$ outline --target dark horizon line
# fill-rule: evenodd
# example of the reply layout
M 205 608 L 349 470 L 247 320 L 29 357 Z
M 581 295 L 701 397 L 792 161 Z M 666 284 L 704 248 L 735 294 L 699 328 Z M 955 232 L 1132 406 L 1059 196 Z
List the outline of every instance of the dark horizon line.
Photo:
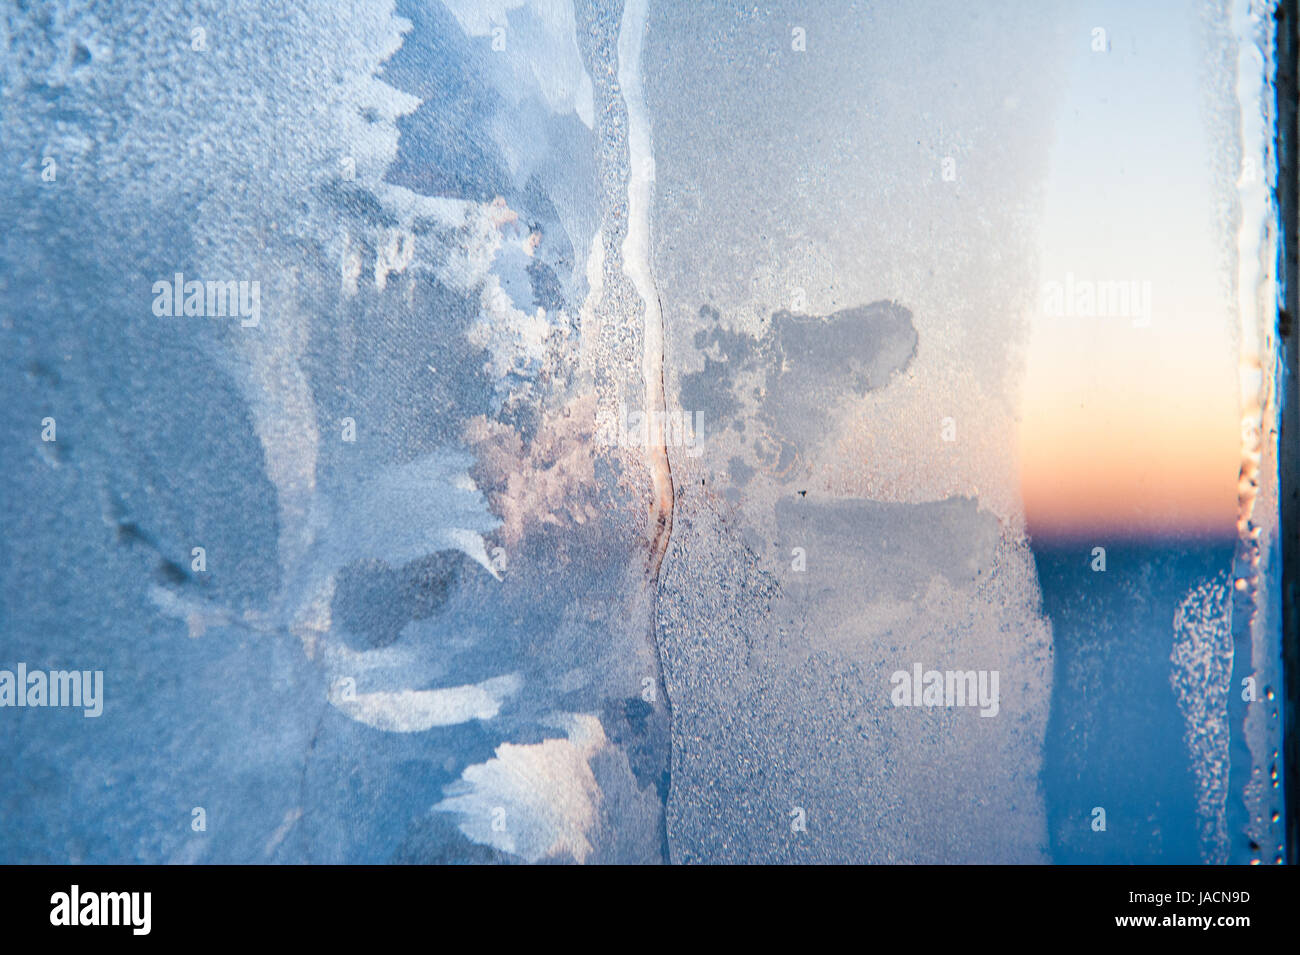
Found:
M 1193 546 L 1200 547 L 1223 546 L 1235 546 L 1239 539 L 1235 532 L 1223 532 L 1188 530 L 1152 531 L 1120 531 L 1098 528 L 1095 532 L 1059 531 L 1046 530 L 1035 532 L 1032 527 L 1027 527 L 1025 536 L 1032 549 L 1061 550 L 1079 547 L 1170 546 Z

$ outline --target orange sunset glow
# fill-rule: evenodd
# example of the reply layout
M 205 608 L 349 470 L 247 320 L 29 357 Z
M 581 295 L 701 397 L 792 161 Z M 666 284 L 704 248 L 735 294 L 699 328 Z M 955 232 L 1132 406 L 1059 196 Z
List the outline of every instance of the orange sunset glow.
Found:
M 1215 171 L 1199 157 L 1216 153 L 1209 120 L 1195 98 L 1175 92 L 1200 83 L 1194 29 L 1170 32 L 1137 15 L 1127 26 L 1151 52 L 1159 48 L 1162 71 L 1149 70 L 1140 57 L 1096 57 L 1080 51 L 1072 64 L 1064 122 L 1058 125 L 1045 184 L 1038 261 L 1038 295 L 1026 316 L 1030 328 L 1020 406 L 1021 487 L 1030 533 L 1037 538 L 1231 537 L 1234 533 L 1242 442 L 1237 314 L 1233 306 L 1232 229 L 1216 212 L 1216 197 L 1234 186 L 1227 173 Z M 1123 289 L 1125 298 L 1102 296 L 1105 289 Z

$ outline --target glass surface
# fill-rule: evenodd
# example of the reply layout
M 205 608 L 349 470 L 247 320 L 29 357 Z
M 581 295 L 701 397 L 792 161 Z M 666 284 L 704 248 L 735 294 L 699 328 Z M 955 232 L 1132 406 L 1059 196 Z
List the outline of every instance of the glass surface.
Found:
M 0 359 L 3 365 L 0 639 L 0 862 L 1058 862 L 1274 863 L 1283 847 L 1272 4 L 1260 2 L 1053 3 L 466 0 L 160 4 L 6 4 L 0 70 Z

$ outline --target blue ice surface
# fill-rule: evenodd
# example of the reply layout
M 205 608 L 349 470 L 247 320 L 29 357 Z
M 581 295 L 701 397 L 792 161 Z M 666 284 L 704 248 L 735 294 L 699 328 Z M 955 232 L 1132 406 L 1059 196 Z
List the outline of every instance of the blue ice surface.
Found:
M 0 311 L 3 354 L 0 495 L 0 665 L 103 670 L 106 684 L 104 716 L 87 720 L 79 710 L 6 709 L 0 741 L 0 858 L 7 862 L 469 861 L 496 857 L 458 834 L 454 818 L 429 812 L 467 765 L 487 760 L 505 737 L 521 743 L 539 738 L 534 711 L 516 715 L 507 730 L 475 721 L 416 734 L 386 733 L 355 723 L 327 704 L 328 675 L 289 632 L 282 600 L 294 587 L 277 558 L 282 527 L 274 485 L 230 348 L 232 330 L 201 319 L 156 319 L 149 311 L 151 282 L 179 271 L 200 279 L 201 246 L 221 237 L 226 221 L 198 216 L 199 204 L 286 230 L 308 202 L 299 224 L 323 229 L 295 247 L 292 236 L 265 253 L 264 276 L 290 248 L 308 301 L 319 307 L 302 363 L 323 428 L 353 414 L 362 422 L 357 447 L 323 451 L 317 472 L 322 500 L 343 501 L 367 478 L 408 462 L 447 460 L 466 420 L 495 406 L 480 351 L 465 343 L 464 329 L 476 312 L 475 296 L 419 276 L 413 307 L 340 303 L 336 263 L 324 254 L 337 226 L 384 228 L 390 220 L 366 185 L 333 183 L 290 197 L 233 167 L 227 178 L 183 159 L 191 142 L 242 152 L 221 124 L 241 110 L 221 102 L 221 72 L 206 73 L 208 101 L 178 105 L 163 96 L 130 115 L 112 98 L 89 99 L 87 78 L 167 76 L 168 65 L 151 63 L 119 34 L 143 16 L 162 45 L 188 42 L 191 20 L 122 2 L 101 36 L 75 16 L 30 23 L 13 40 L 37 63 L 46 52 L 56 65 L 24 75 L 14 62 L 0 153 L 26 176 L 9 179 L 1 196 Z M 543 178 L 563 168 L 581 177 L 584 165 L 548 159 L 550 170 L 504 173 L 487 130 L 495 93 L 474 76 L 486 42 L 467 38 L 447 14 L 408 3 L 402 12 L 426 25 L 391 63 L 389 81 L 428 98 L 406 124 L 389 180 L 457 198 L 503 197 L 549 237 L 538 257 L 547 294 L 569 294 L 574 256 Z M 556 628 L 563 605 L 486 593 L 487 572 L 459 561 L 439 625 L 421 624 L 410 607 L 399 623 L 423 627 L 444 683 L 467 683 L 535 666 L 515 624 L 527 600 L 533 627 Z M 131 145 L 171 126 L 175 155 L 151 156 L 143 145 L 125 168 L 61 154 L 57 185 L 39 179 L 42 136 L 57 124 Z M 264 625 L 215 623 L 195 638 L 153 598 L 159 588 L 232 615 L 266 616 Z M 293 99 L 293 57 L 329 54 L 287 42 L 266 51 L 261 81 L 269 96 Z M 396 564 L 415 556 L 429 528 L 390 509 L 405 501 L 381 500 L 389 537 L 406 534 Z M 363 563 L 358 573 L 378 601 L 388 568 Z M 449 120 L 459 102 L 477 118 L 476 134 Z M 87 51 L 64 76 L 57 57 L 85 42 Z M 483 531 L 498 523 L 487 511 L 455 526 Z M 208 572 L 190 571 L 192 545 L 207 549 Z M 41 420 L 56 417 L 57 442 L 40 442 Z M 369 607 L 356 625 L 363 629 L 392 607 Z M 437 523 L 436 485 L 420 518 Z M 283 303 L 266 300 L 263 322 L 270 327 Z M 191 827 L 195 807 L 206 811 L 206 831 Z M 279 158 L 287 168 L 312 160 L 289 152 Z M 229 34 L 213 28 L 210 41 L 219 51 Z M 340 342 L 339 326 L 351 330 L 354 351 Z
M 302 365 L 323 428 L 353 414 L 363 424 L 357 447 L 324 446 L 316 472 L 322 500 L 347 502 L 350 489 L 453 446 L 466 419 L 499 411 L 502 397 L 480 371 L 485 356 L 464 339 L 478 308 L 473 294 L 418 276 L 410 303 L 340 302 L 329 245 L 341 225 L 361 234 L 393 225 L 373 182 L 320 184 L 309 176 L 337 144 L 294 141 L 294 114 L 321 91 L 295 87 L 295 58 L 328 59 L 336 49 L 294 46 L 290 35 L 238 51 L 256 63 L 260 88 L 282 112 L 252 141 L 222 123 L 247 114 L 221 100 L 221 71 L 201 72 L 203 60 L 132 61 L 140 49 L 89 29 L 68 12 L 17 34 L 14 42 L 48 50 L 53 66 L 24 76 L 28 60 L 9 63 L 0 158 L 13 171 L 0 194 L 0 396 L 9 412 L 0 423 L 0 568 L 0 664 L 104 670 L 105 716 L 88 720 L 77 710 L 6 710 L 0 740 L 0 860 L 8 862 L 284 862 L 497 861 L 499 853 L 467 842 L 451 817 L 429 811 L 467 766 L 489 759 L 500 742 L 537 742 L 552 707 L 599 710 L 614 696 L 598 684 L 568 690 L 558 677 L 580 663 L 610 669 L 600 629 L 573 627 L 563 595 L 611 587 L 602 570 L 628 558 L 603 539 L 573 535 L 590 562 L 581 573 L 555 573 L 534 590 L 516 583 L 497 589 L 481 569 L 443 549 L 447 565 L 426 568 L 447 586 L 436 616 L 402 598 L 406 568 L 356 561 L 360 610 L 336 606 L 360 648 L 386 649 L 429 681 L 468 683 L 521 671 L 530 695 L 508 704 L 503 725 L 472 722 L 415 734 L 385 733 L 352 721 L 326 703 L 330 677 L 289 632 L 280 603 L 293 588 L 278 557 L 282 518 L 250 404 L 228 359 L 229 328 L 153 320 L 147 291 L 155 278 L 194 272 L 230 220 L 255 221 L 269 271 L 289 261 L 300 276 L 309 324 Z M 1043 776 L 1054 861 L 1197 861 L 1195 786 L 1169 677 L 1170 619 L 1183 594 L 1231 561 L 1227 544 L 1111 548 L 1109 575 L 1093 575 L 1083 549 L 1036 549 L 1045 612 L 1053 624 L 1057 675 Z M 383 181 L 422 193 L 483 202 L 499 196 L 545 238 L 532 267 L 508 261 L 500 280 L 520 309 L 578 299 L 582 258 L 596 224 L 594 139 L 576 115 L 554 115 L 531 99 L 519 110 L 494 79 L 487 37 L 468 37 L 441 4 L 400 3 L 396 11 L 414 26 L 382 72 L 384 81 L 425 101 L 395 124 L 401 138 Z M 153 599 L 158 587 L 237 614 L 268 614 L 266 626 L 214 624 L 195 638 Z M 188 36 L 192 21 L 125 0 L 112 6 L 122 37 L 146 21 L 166 45 Z M 62 161 L 60 186 L 48 189 L 38 175 L 47 130 L 83 130 L 91 151 Z M 237 163 L 204 165 L 207 145 L 227 159 L 265 150 L 301 178 L 265 187 Z M 88 81 L 111 72 L 161 95 L 126 111 L 108 94 L 87 100 Z M 545 564 L 558 539 L 544 535 L 514 559 Z M 182 64 L 210 86 L 193 85 L 216 100 L 183 102 Z M 212 569 L 201 577 L 189 570 L 191 545 L 205 546 Z M 37 436 L 44 416 L 58 419 L 58 442 L 44 445 Z M 526 437 L 537 424 L 526 406 L 511 420 Z M 1107 808 L 1108 832 L 1092 832 L 1090 810 Z M 112 149 L 133 159 L 121 168 L 97 163 Z M 531 13 L 515 10 L 510 21 L 526 34 Z M 206 810 L 207 830 L 190 827 L 194 807 Z M 538 636 L 563 633 L 563 642 L 539 645 Z M 776 119 L 767 99 L 749 103 Z

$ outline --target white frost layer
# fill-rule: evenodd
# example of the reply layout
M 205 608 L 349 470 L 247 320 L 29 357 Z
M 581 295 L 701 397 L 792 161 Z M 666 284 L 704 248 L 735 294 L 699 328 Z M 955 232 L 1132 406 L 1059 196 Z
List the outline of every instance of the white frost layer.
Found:
M 502 47 L 493 49 L 509 64 L 519 89 L 535 86 L 550 109 L 557 113 L 575 112 L 588 129 L 594 126 L 594 100 L 591 80 L 583 65 L 576 39 L 576 22 L 573 8 L 569 0 L 444 0 L 444 5 L 451 11 L 468 35 L 478 37 L 490 36 Z M 517 16 L 513 25 L 508 20 L 509 13 L 521 10 L 532 17 Z M 516 30 L 523 36 L 511 36 Z
M 334 505 L 331 523 L 323 530 L 327 566 L 332 570 L 359 560 L 380 559 L 396 567 L 438 550 L 457 549 L 478 562 L 496 578 L 501 579 L 488 556 L 481 534 L 500 524 L 487 510 L 485 502 L 463 469 L 469 465 L 469 458 L 446 449 L 406 464 L 385 469 L 378 476 L 355 490 L 345 504 Z
M 1201 856 L 1207 864 L 1222 864 L 1228 862 L 1227 802 L 1229 783 L 1229 722 L 1228 703 L 1231 680 L 1233 647 L 1230 627 L 1228 583 L 1225 573 L 1194 586 L 1180 602 L 1174 614 L 1170 682 L 1185 723 L 1185 738 L 1197 787 L 1197 811 Z
M 504 701 L 520 689 L 523 680 L 517 675 L 513 674 L 475 684 L 442 689 L 365 693 L 346 698 L 337 687 L 331 694 L 330 703 L 355 720 L 377 729 L 392 732 L 419 732 L 438 726 L 446 726 L 496 717 Z
M 465 768 L 460 781 L 448 788 L 448 796 L 433 807 L 435 811 L 460 813 L 459 829 L 472 841 L 520 856 L 530 862 L 567 855 L 583 863 L 594 849 L 589 837 L 597 819 L 602 795 L 589 761 L 608 743 L 599 720 L 593 715 L 577 714 L 563 717 L 561 724 L 567 736 L 524 745 L 501 743 L 492 760 Z
M 652 389 L 662 390 L 663 346 L 663 325 L 660 304 L 650 267 L 650 213 L 655 175 L 652 140 L 640 73 L 646 9 L 645 0 L 628 0 L 624 8 L 618 41 L 618 78 L 628 115 L 629 178 L 628 189 L 628 231 L 622 247 L 623 270 L 636 289 L 644 307 L 643 370 L 647 391 L 647 411 L 652 412 L 663 407 L 662 393 L 655 401 L 651 396 Z

